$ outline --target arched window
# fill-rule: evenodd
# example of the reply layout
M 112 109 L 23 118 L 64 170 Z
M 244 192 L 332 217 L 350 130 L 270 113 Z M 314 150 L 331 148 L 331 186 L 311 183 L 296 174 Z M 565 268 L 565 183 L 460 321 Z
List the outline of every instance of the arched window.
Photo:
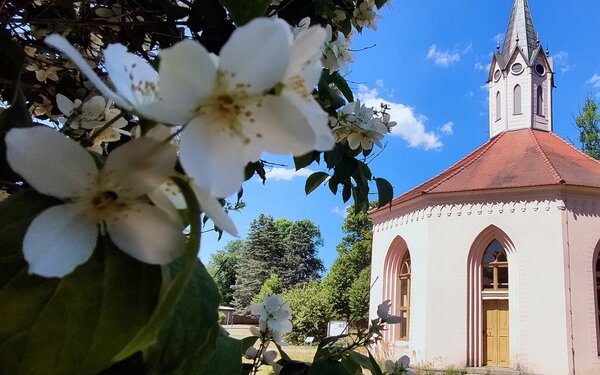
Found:
M 596 327 L 597 335 L 597 346 L 599 356 L 600 354 L 600 257 L 597 253 L 595 263 L 595 282 L 596 288 L 595 286 L 596 292 L 596 319 L 597 329 Z
M 398 274 L 398 283 L 396 305 L 397 303 L 397 315 L 398 315 L 404 318 L 402 322 L 398 324 L 397 335 L 397 340 L 408 340 L 409 336 L 410 303 L 411 277 L 411 261 L 409 252 L 407 250 L 403 259 L 402 259 L 400 270 Z
M 514 89 L 513 96 L 513 114 L 516 115 L 522 114 L 521 103 L 521 87 L 520 85 L 516 85 Z
M 501 119 L 501 95 L 499 91 L 498 91 L 496 95 L 496 121 L 497 121 Z
M 543 104 L 544 106 L 543 89 L 541 85 L 540 84 L 537 89 L 537 115 L 542 116 L 544 115 L 544 111 Z
M 482 260 L 482 287 L 483 291 L 497 291 L 508 290 L 509 283 L 508 274 L 508 262 L 505 250 L 498 240 L 494 240 L 487 247 Z

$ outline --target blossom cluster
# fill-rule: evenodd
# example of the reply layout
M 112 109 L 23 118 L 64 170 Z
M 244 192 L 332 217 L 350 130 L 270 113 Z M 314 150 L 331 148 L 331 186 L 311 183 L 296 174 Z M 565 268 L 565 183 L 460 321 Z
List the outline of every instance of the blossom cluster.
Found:
M 350 148 L 355 150 L 360 147 L 364 150 L 371 150 L 374 144 L 382 148 L 381 141 L 385 135 L 390 132 L 392 127 L 396 126 L 396 122 L 390 121 L 390 116 L 387 112 L 388 108 L 384 103 L 378 111 L 372 107 L 368 107 L 357 100 L 346 105 L 342 110 L 338 112 L 337 117 L 330 117 L 330 122 L 337 143 L 343 143 L 347 142 Z
M 46 38 L 46 42 L 67 55 L 109 101 L 137 116 L 169 125 L 178 130 L 177 146 L 171 144 L 172 135 L 162 139 L 142 137 L 129 142 L 110 152 L 103 166 L 97 167 L 92 157 L 74 141 L 47 127 L 11 130 L 6 137 L 8 160 L 12 168 L 39 192 L 61 199 L 65 204 L 48 208 L 34 219 L 25 236 L 24 253 L 32 272 L 45 276 L 63 276 L 88 259 L 94 249 L 98 234 L 107 234 L 120 249 L 143 262 L 166 264 L 182 254 L 183 230 L 172 197 L 161 188 L 175 172 L 177 157 L 203 210 L 221 228 L 235 235 L 237 231 L 217 200 L 239 191 L 244 178 L 244 169 L 247 163 L 257 161 L 263 153 L 302 155 L 312 150 L 323 151 L 333 148 L 334 140 L 325 113 L 311 94 L 322 70 L 320 59 L 326 32 L 321 26 L 314 26 L 293 35 L 291 27 L 282 19 L 258 18 L 235 30 L 217 57 L 195 41 L 185 40 L 159 52 L 160 64 L 158 72 L 142 58 L 127 51 L 125 45 L 110 44 L 104 52 L 104 66 L 114 90 L 99 77 L 75 48 L 56 33 Z M 106 130 L 118 131 L 122 124 L 120 110 L 111 108 L 103 97 L 95 96 L 82 103 L 59 95 L 57 102 L 69 126 L 98 131 L 97 138 Z
M 250 330 L 254 337 L 258 337 L 260 344 L 258 348 L 251 345 L 244 354 L 245 358 L 255 360 L 256 364 L 262 363 L 269 365 L 274 365 L 277 352 L 273 350 L 267 350 L 271 341 L 280 346 L 286 346 L 283 336 L 292 331 L 291 316 L 291 310 L 288 303 L 283 301 L 280 295 L 270 295 L 265 297 L 262 303 L 250 305 L 250 310 L 252 314 L 259 317 L 259 323 L 258 327 L 251 327 Z

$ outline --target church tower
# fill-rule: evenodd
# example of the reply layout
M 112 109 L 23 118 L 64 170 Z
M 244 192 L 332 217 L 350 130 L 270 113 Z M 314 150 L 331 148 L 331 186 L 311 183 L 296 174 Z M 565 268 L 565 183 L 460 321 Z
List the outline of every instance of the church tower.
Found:
M 501 52 L 499 43 L 493 56 L 488 78 L 489 98 L 489 123 L 490 139 L 503 132 L 529 128 L 552 132 L 552 92 L 554 85 L 554 75 L 552 59 L 544 52 L 534 27 L 528 0 L 515 0 Z

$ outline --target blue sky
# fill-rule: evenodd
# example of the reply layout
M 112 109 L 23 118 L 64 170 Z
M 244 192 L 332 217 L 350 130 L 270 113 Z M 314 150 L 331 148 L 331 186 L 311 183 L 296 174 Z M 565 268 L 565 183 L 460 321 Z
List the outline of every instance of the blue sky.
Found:
M 392 8 L 383 8 L 377 31 L 366 30 L 352 39 L 355 61 L 347 78 L 361 98 L 370 102 L 385 100 L 393 105 L 392 120 L 398 122 L 395 133 L 386 137 L 387 148 L 371 165 L 374 176 L 388 178 L 398 195 L 439 173 L 488 140 L 487 68 L 498 37 L 505 35 L 513 0 L 392 0 Z M 535 26 L 543 46 L 547 46 L 555 60 L 554 132 L 579 147 L 578 136 L 573 120 L 588 93 L 600 99 L 600 0 L 529 0 Z M 325 243 L 319 253 L 326 266 L 330 266 L 336 256 L 335 247 L 343 235 L 341 229 L 345 207 L 340 196 L 333 196 L 327 187 L 321 187 L 307 197 L 304 193 L 305 171 L 294 173 L 292 158 L 265 156 L 266 160 L 287 165 L 272 171 L 265 185 L 254 179 L 244 183 L 244 199 L 248 206 L 241 213 L 230 213 L 243 239 L 251 221 L 261 213 L 291 220 L 311 219 L 320 227 Z M 208 261 L 212 252 L 223 247 L 232 237 L 226 235 L 218 242 L 215 233 L 206 233 L 202 239 L 201 260 Z M 309 168 L 314 171 L 324 169 L 314 163 Z

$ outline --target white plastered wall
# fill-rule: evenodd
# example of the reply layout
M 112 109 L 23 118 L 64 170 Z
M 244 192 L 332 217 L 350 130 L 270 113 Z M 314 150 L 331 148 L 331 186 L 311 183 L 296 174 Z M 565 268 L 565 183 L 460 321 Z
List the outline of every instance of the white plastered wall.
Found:
M 389 245 L 397 235 L 402 236 L 411 252 L 412 274 L 410 338 L 409 343 L 396 344 L 399 353 L 411 355 L 412 364 L 424 364 L 443 369 L 449 365 L 464 366 L 467 361 L 467 259 L 472 243 L 481 232 L 491 225 L 498 227 L 508 236 L 514 245 L 515 253 L 509 255 L 509 272 L 510 356 L 511 366 L 537 374 L 560 375 L 570 373 L 570 350 L 568 336 L 562 221 L 563 211 L 559 208 L 564 206 L 556 191 L 537 192 L 517 191 L 510 193 L 505 191 L 500 193 L 439 196 L 375 216 L 374 221 L 374 232 L 372 277 L 383 279 L 383 265 Z M 383 298 L 377 283 L 371 291 L 370 318 L 376 317 L 376 308 Z

